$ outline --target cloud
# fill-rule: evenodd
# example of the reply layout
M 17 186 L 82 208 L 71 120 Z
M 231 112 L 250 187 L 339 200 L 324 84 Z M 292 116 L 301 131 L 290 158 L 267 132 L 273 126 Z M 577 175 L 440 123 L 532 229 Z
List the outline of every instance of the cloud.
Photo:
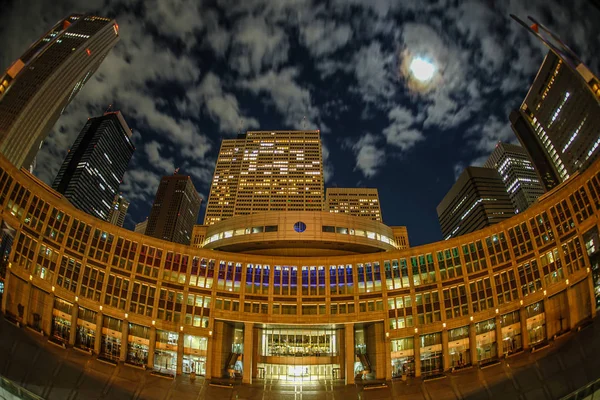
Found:
M 370 178 L 374 177 L 385 163 L 385 153 L 384 149 L 377 146 L 378 138 L 374 135 L 370 133 L 366 133 L 350 146 L 354 152 L 356 157 L 356 161 L 354 170 L 359 170 L 365 178 Z
M 228 134 L 235 134 L 240 128 L 245 129 L 257 128 L 259 124 L 255 118 L 246 117 L 241 114 L 239 104 L 235 96 L 229 93 L 224 92 L 220 78 L 215 74 L 210 72 L 205 75 L 199 86 L 195 86 L 188 90 L 185 102 L 180 103 L 179 107 L 180 111 L 190 114 L 196 114 L 203 106 L 211 118 L 219 123 L 220 130 Z
M 305 115 L 308 123 L 307 129 L 318 129 L 319 113 L 317 109 L 313 107 L 311 95 L 309 90 L 298 85 L 295 80 L 299 73 L 298 69 L 289 67 L 277 72 L 270 71 L 249 81 L 242 82 L 242 85 L 255 95 L 262 94 L 268 94 L 267 104 L 271 104 L 280 113 L 289 128 L 303 129 Z
M 473 144 L 474 148 L 489 155 L 494 149 L 498 142 L 517 143 L 518 141 L 510 126 L 510 124 L 494 115 L 490 115 L 487 119 L 475 125 L 467 131 L 467 135 L 471 138 L 470 142 Z
M 399 148 L 400 150 L 405 151 L 413 147 L 416 143 L 425 139 L 425 138 L 421 131 L 413 127 L 416 122 L 412 112 L 408 109 L 400 106 L 395 106 L 388 114 L 391 124 L 382 131 L 388 143 Z
M 153 141 L 145 144 L 144 149 L 147 156 L 147 160 L 151 166 L 159 170 L 164 173 L 172 173 L 175 169 L 174 164 L 172 158 L 168 157 L 164 157 L 161 153 L 163 146 L 156 141 Z
M 278 66 L 287 61 L 289 46 L 288 38 L 284 31 L 281 27 L 271 24 L 269 20 L 262 16 L 255 16 L 251 15 L 241 19 L 235 24 L 231 42 L 231 48 L 230 63 L 231 67 L 243 75 L 256 74 L 260 73 L 263 68 L 272 68 Z
M 188 48 L 192 47 L 196 42 L 196 37 L 195 32 L 205 28 L 204 18 L 208 17 L 216 18 L 217 16 L 212 13 L 200 12 L 200 2 L 193 0 L 147 0 L 145 3 L 145 16 L 148 21 L 156 26 L 160 33 L 169 36 L 179 38 Z
M 303 43 L 310 52 L 315 58 L 319 58 L 323 56 L 328 55 L 347 45 L 352 38 L 353 34 L 353 30 L 349 24 L 339 23 L 334 20 L 327 20 L 319 18 L 311 21 L 309 24 L 302 24 L 300 27 L 300 36 Z
M 414 95 L 426 104 L 422 112 L 424 116 L 424 127 L 434 126 L 446 129 L 455 127 L 468 120 L 479 107 L 479 93 L 474 86 L 469 86 L 470 79 L 466 79 L 469 70 L 468 51 L 460 48 L 446 40 L 436 29 L 429 25 L 417 23 L 407 23 L 403 25 L 402 36 L 404 47 L 403 57 L 423 57 L 431 60 L 437 69 L 434 87 L 425 93 L 418 93 Z
M 373 103 L 377 102 L 388 99 L 393 95 L 394 91 L 392 83 L 393 77 L 391 70 L 393 55 L 383 51 L 380 43 L 375 41 L 366 46 L 361 47 L 354 56 L 355 70 L 355 75 L 358 85 L 358 91 L 361 95 L 364 101 L 368 103 Z
M 136 201 L 148 202 L 150 199 L 150 205 L 154 198 L 160 182 L 161 176 L 148 170 L 136 168 L 137 169 L 130 169 L 126 172 L 120 189 L 125 193 L 125 197 L 131 202 Z

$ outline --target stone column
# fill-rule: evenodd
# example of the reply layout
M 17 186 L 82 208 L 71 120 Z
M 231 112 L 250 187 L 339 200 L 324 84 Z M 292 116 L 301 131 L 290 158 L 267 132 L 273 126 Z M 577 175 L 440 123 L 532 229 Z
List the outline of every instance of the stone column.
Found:
M 340 333 L 340 329 L 336 331 L 338 346 L 338 360 L 340 367 L 339 372 L 338 379 L 345 379 L 347 371 L 346 366 L 346 353 L 345 334 L 345 330 Z
M 95 336 L 94 351 L 95 355 L 99 356 L 101 349 L 102 332 L 103 322 L 103 313 L 100 311 L 97 312 L 96 321 L 96 327 Z
M 590 298 L 591 306 L 591 317 L 592 319 L 596 317 L 597 312 L 596 307 L 596 300 L 594 290 L 593 276 L 591 272 L 588 275 L 586 279 L 588 283 L 589 289 Z
M 147 365 L 149 369 L 152 369 L 154 365 L 155 346 L 156 342 L 156 330 L 155 326 L 151 326 L 150 329 L 149 341 L 148 356 L 148 363 Z
M 418 332 L 414 334 L 414 349 L 415 373 L 415 377 L 420 377 L 421 375 L 421 366 L 420 351 L 421 347 L 420 342 L 420 336 Z
M 78 311 L 79 307 L 77 302 L 76 301 L 73 305 L 71 315 L 71 324 L 69 338 L 68 344 L 72 346 L 74 346 L 75 345 L 77 330 Z
M 6 272 L 6 274 L 4 282 L 4 293 L 2 299 L 1 306 L 1 310 L 6 316 L 6 311 L 8 295 L 9 282 L 10 282 L 11 269 L 7 267 Z
M 448 331 L 445 327 L 441 333 L 442 343 L 442 347 L 443 367 L 443 371 L 449 370 L 450 368 L 449 344 L 448 334 Z
M 253 346 L 253 323 L 245 322 L 244 325 L 244 337 L 243 360 L 243 374 L 242 383 L 251 384 L 252 382 L 252 372 Z
M 345 385 L 355 384 L 354 366 L 356 355 L 355 356 L 354 335 L 354 323 L 345 324 L 345 336 L 344 340 L 345 346 Z
M 214 341 L 213 336 L 213 332 L 209 330 L 209 335 L 207 338 L 207 349 L 206 353 L 205 374 L 205 379 L 211 379 L 212 377 L 212 373 L 213 351 L 213 343 Z
M 181 329 L 178 334 L 177 349 L 177 361 L 176 374 L 178 375 L 182 374 L 183 370 L 183 366 L 184 346 L 184 333 Z
M 578 308 L 577 301 L 575 297 L 576 293 L 572 286 L 568 286 L 566 290 L 567 292 L 567 297 L 569 312 L 569 329 L 574 329 L 580 319 L 581 312 Z M 546 311 L 546 308 L 543 309 Z M 547 334 L 547 328 L 546 331 Z
M 525 350 L 529 348 L 529 333 L 527 329 L 527 319 L 526 312 L 524 307 L 523 307 L 519 309 L 520 317 L 520 324 L 521 330 L 522 344 L 522 348 Z
M 472 365 L 475 366 L 478 364 L 478 354 L 477 350 L 476 333 L 475 324 L 470 322 L 469 327 L 469 347 L 471 362 Z
M 498 358 L 502 357 L 504 352 L 503 345 L 502 328 L 500 315 L 496 315 L 495 319 L 496 335 L 496 341 Z
M 26 281 L 26 283 L 23 288 L 24 292 L 23 297 L 22 295 L 23 306 L 23 310 L 24 310 L 22 319 L 21 324 L 25 326 L 30 324 L 28 319 L 30 311 L 30 302 L 32 286 L 30 281 Z
M 120 357 L 120 361 L 125 362 L 127 359 L 128 345 L 129 327 L 129 323 L 127 319 L 123 319 L 122 323 L 121 340 Z
M 253 343 L 252 366 L 252 376 L 254 377 L 258 375 L 258 365 L 260 346 L 260 339 L 261 333 L 257 327 L 254 327 L 253 339 Z
M 54 304 L 55 296 L 53 292 L 50 292 L 45 298 L 46 301 L 44 305 L 42 320 L 42 330 L 47 336 L 51 336 Z
M 391 380 L 392 378 L 392 374 L 391 349 L 391 341 L 389 337 L 389 332 L 385 332 L 385 345 L 384 349 L 385 363 L 385 379 L 387 380 Z

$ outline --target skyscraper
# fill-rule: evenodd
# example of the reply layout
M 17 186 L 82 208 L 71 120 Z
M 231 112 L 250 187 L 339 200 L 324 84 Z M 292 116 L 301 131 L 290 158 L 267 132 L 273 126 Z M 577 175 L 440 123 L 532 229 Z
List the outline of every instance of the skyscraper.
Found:
M 514 215 L 514 210 L 503 181 L 497 171 L 491 168 L 467 167 L 438 205 L 437 212 L 440 223 L 442 234 L 445 240 L 475 231 L 509 218 Z
M 108 221 L 112 224 L 118 226 L 123 227 L 124 221 L 130 204 L 121 194 L 117 194 L 114 198 L 109 212 Z
M 343 213 L 368 218 L 377 221 L 382 221 L 381 211 L 377 188 L 326 188 L 326 204 L 325 209 L 333 213 Z
M 135 149 L 131 141 L 131 131 L 121 113 L 117 112 L 107 112 L 103 116 L 89 119 L 80 133 L 66 157 L 52 185 L 53 189 L 61 193 L 76 207 L 88 213 L 104 220 L 108 220 L 114 198 L 118 193 L 119 186 Z
M 582 63 L 573 68 L 572 63 L 551 50 L 546 56 L 528 93 L 520 109 L 511 114 L 512 127 L 519 139 L 530 155 L 540 174 L 543 182 L 547 188 L 553 187 L 553 181 L 557 180 L 556 184 L 565 180 L 573 173 L 590 165 L 600 152 L 600 136 L 597 131 L 600 124 L 600 82 Z
M 196 190 L 189 176 L 178 175 L 163 177 L 158 188 L 150 214 L 145 232 L 146 235 L 178 243 L 189 245 L 191 238 L 193 226 L 196 223 L 201 204 L 201 199 Z
M 148 220 L 149 219 L 145 219 L 145 220 L 135 225 L 134 232 L 139 233 L 145 234 L 147 226 Z
M 36 42 L 17 60 L 11 65 L 0 79 L 0 152 L 17 167 L 30 166 L 42 142 L 54 125 L 65 108 L 91 77 L 109 52 L 119 39 L 118 26 L 114 20 L 96 16 L 74 14 L 60 21 L 48 32 Z
M 211 225 L 219 221 L 238 215 L 246 215 L 266 211 L 323 211 L 324 186 L 320 131 L 250 131 L 235 138 L 222 141 L 209 196 L 204 224 Z
M 487 168 L 492 168 L 498 171 L 503 181 L 516 213 L 524 211 L 544 193 L 544 188 L 541 183 L 533 165 L 527 153 L 521 146 L 499 142 L 490 156 L 483 166 Z
M 535 167 L 536 172 L 545 190 L 550 190 L 556 186 L 561 182 L 556 169 L 551 159 L 547 158 L 542 145 L 538 140 L 531 124 L 519 110 L 513 110 L 510 114 L 509 118 L 511 123 L 512 128 L 522 145 L 527 152 Z

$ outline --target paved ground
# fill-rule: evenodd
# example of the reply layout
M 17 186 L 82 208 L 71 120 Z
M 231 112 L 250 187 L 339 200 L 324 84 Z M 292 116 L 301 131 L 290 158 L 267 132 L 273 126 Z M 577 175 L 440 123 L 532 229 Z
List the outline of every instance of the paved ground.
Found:
M 232 388 L 218 388 L 201 378 L 192 383 L 186 375 L 170 380 L 152 376 L 148 372 L 121 365 L 115 367 L 101 363 L 94 358 L 71 349 L 64 350 L 48 343 L 46 339 L 29 330 L 16 328 L 0 317 L 0 373 L 31 391 L 47 399 L 111 399 L 165 399 L 198 400 L 207 399 L 286 400 L 417 399 L 430 400 L 497 399 L 558 399 L 600 376 L 600 319 L 580 332 L 566 335 L 551 343 L 548 348 L 535 353 L 526 352 L 503 360 L 500 364 L 483 369 L 473 368 L 453 374 L 449 373 L 442 379 L 424 382 L 419 379 L 389 382 L 386 388 L 366 391 L 362 384 L 346 386 L 340 381 L 334 381 L 293 385 L 268 380 L 258 381 L 252 385 L 241 385 L 239 381 L 234 382 Z

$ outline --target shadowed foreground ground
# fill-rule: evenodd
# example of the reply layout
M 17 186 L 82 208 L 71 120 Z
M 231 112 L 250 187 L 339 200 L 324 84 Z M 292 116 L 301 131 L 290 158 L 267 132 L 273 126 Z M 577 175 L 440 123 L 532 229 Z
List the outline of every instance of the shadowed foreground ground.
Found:
M 600 377 L 600 319 L 579 332 L 568 334 L 550 343 L 550 347 L 535 353 L 525 352 L 503 360 L 500 364 L 483 369 L 473 368 L 456 373 L 447 373 L 445 378 L 424 382 L 420 379 L 411 379 L 407 382 L 388 382 L 388 388 L 365 390 L 362 384 L 346 386 L 340 381 L 291 385 L 268 380 L 257 380 L 253 385 L 241 385 L 237 380 L 232 388 L 220 388 L 212 386 L 201 377 L 192 383 L 186 375 L 170 380 L 152 376 L 148 372 L 121 365 L 115 367 L 101 363 L 94 358 L 71 349 L 64 350 L 48 343 L 46 339 L 27 329 L 19 329 L 0 317 L 0 374 L 46 399 L 179 399 L 183 400 L 222 399 L 298 400 L 403 399 L 557 399 Z

